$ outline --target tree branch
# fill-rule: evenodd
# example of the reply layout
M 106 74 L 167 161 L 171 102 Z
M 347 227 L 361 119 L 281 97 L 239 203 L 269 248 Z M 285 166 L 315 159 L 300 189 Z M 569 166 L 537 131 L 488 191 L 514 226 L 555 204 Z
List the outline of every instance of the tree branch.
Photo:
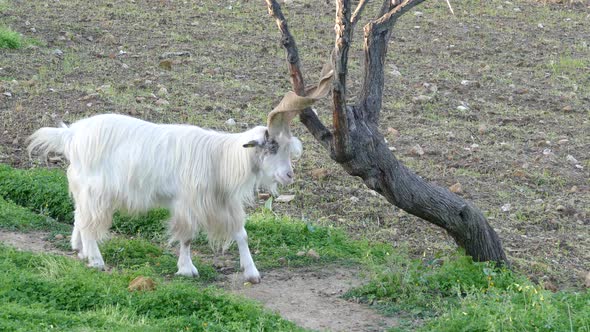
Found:
M 360 0 L 357 6 L 357 7 L 352 15 L 350 22 L 351 22 L 351 30 L 353 30 L 357 23 L 360 18 L 360 16 L 362 13 L 365 7 L 368 2 L 368 0 Z
M 302 73 L 300 69 L 300 64 L 298 52 L 295 41 L 288 28 L 287 22 L 283 14 L 279 5 L 276 0 L 266 0 L 269 14 L 274 18 L 281 33 L 281 41 L 282 45 L 285 49 L 287 56 L 287 60 L 292 87 L 294 92 L 299 95 L 303 95 L 305 88 Z M 333 136 L 329 129 L 327 129 L 311 108 L 306 108 L 300 115 L 300 120 L 312 134 L 322 145 L 322 146 L 331 152 L 333 148 Z
M 333 96 L 333 115 L 335 160 L 339 162 L 345 161 L 351 158 L 351 151 L 348 143 L 350 139 L 349 132 L 349 120 L 347 115 L 346 100 L 346 79 L 347 71 L 348 51 L 350 46 L 352 26 L 350 16 L 350 0 L 336 0 L 336 22 L 335 29 L 336 37 L 334 53 L 334 67 Z
M 378 124 L 382 104 L 384 80 L 384 74 L 383 63 L 384 65 L 389 40 L 392 32 L 391 28 L 395 23 L 399 17 L 424 0 L 406 0 L 399 2 L 389 0 L 385 0 L 381 8 L 380 17 L 367 24 L 364 28 L 364 70 L 362 87 L 360 95 L 356 106 L 360 111 L 365 120 L 374 125 Z

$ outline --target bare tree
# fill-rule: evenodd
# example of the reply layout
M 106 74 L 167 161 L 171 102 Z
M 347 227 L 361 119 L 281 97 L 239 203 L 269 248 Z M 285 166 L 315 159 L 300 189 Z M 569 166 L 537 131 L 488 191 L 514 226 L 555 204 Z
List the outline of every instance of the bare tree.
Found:
M 368 187 L 379 193 L 395 206 L 445 229 L 465 251 L 477 261 L 494 261 L 501 264 L 509 264 L 497 234 L 490 226 L 480 210 L 448 190 L 426 182 L 398 161 L 388 147 L 378 127 L 383 95 L 384 77 L 383 67 L 392 30 L 398 18 L 424 0 L 384 0 L 377 17 L 364 26 L 364 67 L 362 87 L 358 100 L 353 106 L 346 103 L 346 87 L 348 52 L 353 30 L 369 0 L 360 0 L 352 13 L 350 0 L 336 0 L 336 39 L 333 54 L 333 80 L 331 85 L 333 121 L 333 131 L 329 130 L 308 106 L 300 115 L 300 120 L 321 145 L 329 152 L 331 159 L 337 162 L 351 175 L 360 177 Z M 297 47 L 277 0 L 266 0 L 269 13 L 276 21 L 282 37 L 281 42 L 286 51 L 288 65 L 293 91 L 298 95 L 305 95 L 306 91 L 301 70 Z

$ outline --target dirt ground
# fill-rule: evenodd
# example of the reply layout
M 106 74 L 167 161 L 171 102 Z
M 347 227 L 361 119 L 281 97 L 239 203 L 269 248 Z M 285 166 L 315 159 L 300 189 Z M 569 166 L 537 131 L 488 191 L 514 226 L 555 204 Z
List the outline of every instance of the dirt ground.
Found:
M 492 1 L 481 2 L 453 1 L 455 15 L 450 14 L 444 1 L 425 2 L 398 21 L 386 61 L 386 85 L 381 125 L 397 157 L 423 177 L 446 188 L 460 183 L 459 194 L 479 206 L 497 231 L 515 268 L 537 281 L 550 281 L 559 288 L 581 287 L 582 277 L 590 268 L 590 8 L 586 2 L 574 1 L 554 4 L 532 1 Z M 265 122 L 265 115 L 290 87 L 276 25 L 260 1 L 236 1 L 112 0 L 92 2 L 78 0 L 46 1 L 4 1 L 0 21 L 38 43 L 19 50 L 0 50 L 0 162 L 26 168 L 34 165 L 24 151 L 26 137 L 41 126 L 49 126 L 61 119 L 68 122 L 96 113 L 117 112 L 161 123 L 187 123 L 227 131 L 238 131 Z M 441 230 L 394 207 L 338 168 L 298 122 L 293 129 L 305 145 L 304 157 L 296 164 L 297 182 L 282 192 L 296 195 L 292 202 L 273 205 L 277 213 L 344 228 L 354 237 L 385 241 L 407 248 L 416 257 L 429 257 L 456 249 L 454 242 Z M 333 2 L 305 0 L 281 2 L 298 43 L 307 81 L 314 81 L 333 44 Z M 351 102 L 361 85 L 362 31 L 357 30 L 349 61 Z M 325 123 L 331 123 L 328 99 L 316 106 Z M 375 13 L 375 3 L 368 8 L 360 27 Z M 52 160 L 50 167 L 64 167 L 63 162 Z

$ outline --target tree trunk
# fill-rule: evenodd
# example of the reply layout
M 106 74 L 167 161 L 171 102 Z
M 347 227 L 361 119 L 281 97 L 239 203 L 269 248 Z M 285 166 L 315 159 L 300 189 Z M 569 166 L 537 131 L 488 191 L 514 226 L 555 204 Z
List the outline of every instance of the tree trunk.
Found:
M 382 103 L 384 79 L 383 66 L 393 25 L 399 17 L 424 0 L 384 0 L 378 18 L 365 25 L 365 58 L 362 90 L 356 106 L 346 106 L 346 69 L 348 49 L 352 36 L 352 29 L 357 22 L 367 1 L 361 0 L 351 19 L 350 1 L 338 0 L 336 14 L 336 39 L 334 55 L 333 123 L 334 133 L 324 126 L 311 109 L 306 109 L 300 116 L 301 121 L 318 141 L 328 150 L 331 158 L 340 164 L 351 175 L 361 177 L 366 185 L 383 196 L 391 203 L 407 212 L 445 229 L 454 239 L 475 261 L 492 261 L 509 266 L 499 238 L 480 211 L 460 197 L 443 188 L 428 183 L 400 163 L 389 149 L 378 129 L 378 123 Z M 276 19 L 287 55 L 293 90 L 298 94 L 302 94 L 304 87 L 297 48 L 276 0 L 266 0 L 270 14 Z

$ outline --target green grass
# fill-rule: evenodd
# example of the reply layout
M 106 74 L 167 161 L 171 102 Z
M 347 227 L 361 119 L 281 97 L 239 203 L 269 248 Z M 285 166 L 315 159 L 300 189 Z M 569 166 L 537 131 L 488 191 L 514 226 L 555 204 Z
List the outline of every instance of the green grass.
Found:
M 114 272 L 109 274 L 89 269 L 80 262 L 65 257 L 19 252 L 4 246 L 0 246 L 0 330 L 15 331 L 48 330 L 70 330 L 147 331 L 177 331 L 181 330 L 208 331 L 243 331 L 250 330 L 273 331 L 286 331 L 299 330 L 293 324 L 282 319 L 277 315 L 263 310 L 259 304 L 229 295 L 216 287 L 201 287 L 192 282 L 184 280 L 165 281 L 161 278 L 155 278 L 156 290 L 143 292 L 129 292 L 126 285 L 136 276 L 130 272 Z
M 16 49 L 21 48 L 24 43 L 23 39 L 20 34 L 14 31 L 9 28 L 4 26 L 0 26 L 0 49 Z
M 412 260 L 406 256 L 392 255 L 387 263 L 377 268 L 368 284 L 350 291 L 344 296 L 376 305 L 381 311 L 403 317 L 402 327 L 410 328 L 410 322 L 416 319 L 424 319 L 426 324 L 420 328 L 425 331 L 590 331 L 590 293 L 586 291 L 553 293 L 544 289 L 541 285 L 536 285 L 521 275 L 505 269 L 498 269 L 488 263 L 477 263 L 459 253 L 453 256 L 436 258 L 428 261 L 418 259 Z
M 117 236 L 101 244 L 101 251 L 112 272 L 104 273 L 86 268 L 82 262 L 64 257 L 18 252 L 0 245 L 0 330 L 75 330 L 80 329 L 124 331 L 177 330 L 185 329 L 214 331 L 247 330 L 294 330 L 295 326 L 264 310 L 250 301 L 228 295 L 210 284 L 219 276 L 206 257 L 213 255 L 203 234 L 195 240 L 194 249 L 203 254 L 193 257 L 201 275 L 197 280 L 171 276 L 176 270 L 176 256 L 165 243 L 164 221 L 170 216 L 166 210 L 156 210 L 139 217 L 116 216 L 113 229 Z M 257 265 L 262 271 L 274 268 L 332 264 L 361 266 L 370 282 L 346 293 L 344 297 L 369 304 L 383 313 L 399 317 L 401 330 L 448 331 L 590 331 L 590 296 L 588 291 L 565 291 L 553 293 L 516 272 L 497 268 L 489 263 L 476 263 L 460 252 L 429 258 L 412 258 L 403 250 L 387 244 L 352 240 L 341 229 L 316 225 L 275 215 L 268 205 L 249 216 L 247 226 L 250 247 Z M 43 230 L 66 233 L 72 228 L 69 224 L 56 221 L 51 215 L 66 219 L 72 209 L 64 173 L 59 170 L 16 170 L 0 164 L 0 228 L 20 231 Z M 130 280 L 140 275 L 155 278 L 157 285 L 155 292 L 129 293 L 126 288 Z M 228 250 L 238 267 L 237 249 L 235 245 Z M 311 249 L 318 253 L 320 258 L 297 254 Z

